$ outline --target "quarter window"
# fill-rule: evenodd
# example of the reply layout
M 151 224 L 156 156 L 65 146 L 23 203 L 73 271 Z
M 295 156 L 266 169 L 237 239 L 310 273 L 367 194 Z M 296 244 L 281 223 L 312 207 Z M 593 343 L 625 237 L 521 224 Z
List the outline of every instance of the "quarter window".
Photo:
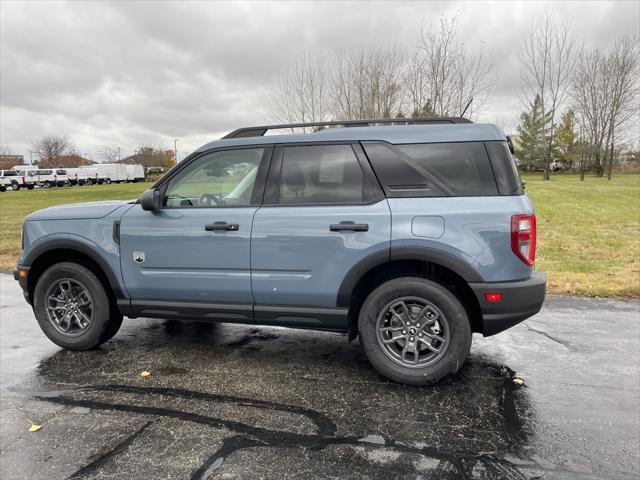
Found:
M 246 149 L 219 151 L 204 156 L 196 160 L 170 180 L 165 195 L 163 205 L 171 207 L 191 208 L 196 207 L 230 207 L 249 206 L 257 173 L 264 152 L 263 148 Z
M 441 196 L 490 196 L 499 195 L 489 158 L 482 142 L 461 142 L 457 143 L 412 144 L 391 145 L 379 143 L 366 143 L 364 147 L 375 171 L 389 197 L 407 196 L 418 197 Z
M 284 147 L 283 152 L 279 199 L 279 204 L 325 204 L 362 203 L 365 194 L 363 173 L 351 145 L 315 145 Z

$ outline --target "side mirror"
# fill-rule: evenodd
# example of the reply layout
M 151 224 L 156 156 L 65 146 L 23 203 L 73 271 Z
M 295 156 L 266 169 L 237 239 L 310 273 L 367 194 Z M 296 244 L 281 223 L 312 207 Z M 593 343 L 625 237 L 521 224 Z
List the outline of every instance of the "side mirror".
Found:
M 145 191 L 140 198 L 140 203 L 143 210 L 148 211 L 156 211 L 161 209 L 162 205 L 162 201 L 161 194 L 158 190 L 154 189 L 150 189 Z

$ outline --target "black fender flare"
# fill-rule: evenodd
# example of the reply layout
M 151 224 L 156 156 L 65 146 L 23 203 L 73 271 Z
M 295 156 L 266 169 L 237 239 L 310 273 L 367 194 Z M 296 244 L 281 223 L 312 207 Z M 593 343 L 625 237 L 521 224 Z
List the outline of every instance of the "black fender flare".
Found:
M 88 257 L 97 264 L 104 274 L 117 300 L 128 298 L 125 294 L 119 282 L 115 273 L 103 257 L 91 245 L 81 241 L 70 238 L 45 240 L 28 251 L 21 266 L 30 267 L 41 257 L 49 252 L 56 250 L 67 250 L 76 251 Z
M 405 246 L 392 247 L 390 251 L 380 251 L 372 254 L 361 260 L 352 267 L 344 278 L 338 291 L 337 300 L 337 307 L 349 307 L 351 302 L 351 296 L 357 284 L 364 275 L 375 267 L 398 260 L 412 260 L 425 261 L 436 264 L 451 270 L 468 283 L 475 282 L 484 282 L 482 276 L 470 265 L 452 254 L 436 249 L 428 247 Z

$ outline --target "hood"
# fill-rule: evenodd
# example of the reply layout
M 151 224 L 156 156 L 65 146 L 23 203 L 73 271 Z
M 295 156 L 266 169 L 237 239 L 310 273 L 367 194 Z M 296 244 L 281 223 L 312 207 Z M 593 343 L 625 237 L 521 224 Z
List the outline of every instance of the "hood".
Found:
M 98 202 L 90 202 L 60 205 L 51 207 L 34 212 L 26 217 L 26 221 L 53 220 L 99 219 L 104 217 L 111 213 L 123 205 L 134 202 L 132 201 L 102 201 Z

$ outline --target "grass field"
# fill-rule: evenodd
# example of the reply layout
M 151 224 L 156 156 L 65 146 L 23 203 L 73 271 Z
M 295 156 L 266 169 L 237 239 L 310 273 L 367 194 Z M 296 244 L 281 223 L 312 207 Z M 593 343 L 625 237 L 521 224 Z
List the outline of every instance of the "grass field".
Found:
M 544 182 L 540 176 L 526 176 L 527 191 L 537 205 L 538 237 L 537 268 L 547 272 L 549 279 L 548 291 L 555 293 L 600 296 L 629 296 L 640 297 L 640 175 L 617 175 L 611 181 L 590 177 L 581 183 L 577 177 L 556 175 L 550 182 Z M 134 199 L 151 184 L 131 184 L 92 186 L 0 193 L 0 270 L 13 270 L 20 248 L 20 225 L 23 218 L 30 212 L 56 204 L 113 199 Z

